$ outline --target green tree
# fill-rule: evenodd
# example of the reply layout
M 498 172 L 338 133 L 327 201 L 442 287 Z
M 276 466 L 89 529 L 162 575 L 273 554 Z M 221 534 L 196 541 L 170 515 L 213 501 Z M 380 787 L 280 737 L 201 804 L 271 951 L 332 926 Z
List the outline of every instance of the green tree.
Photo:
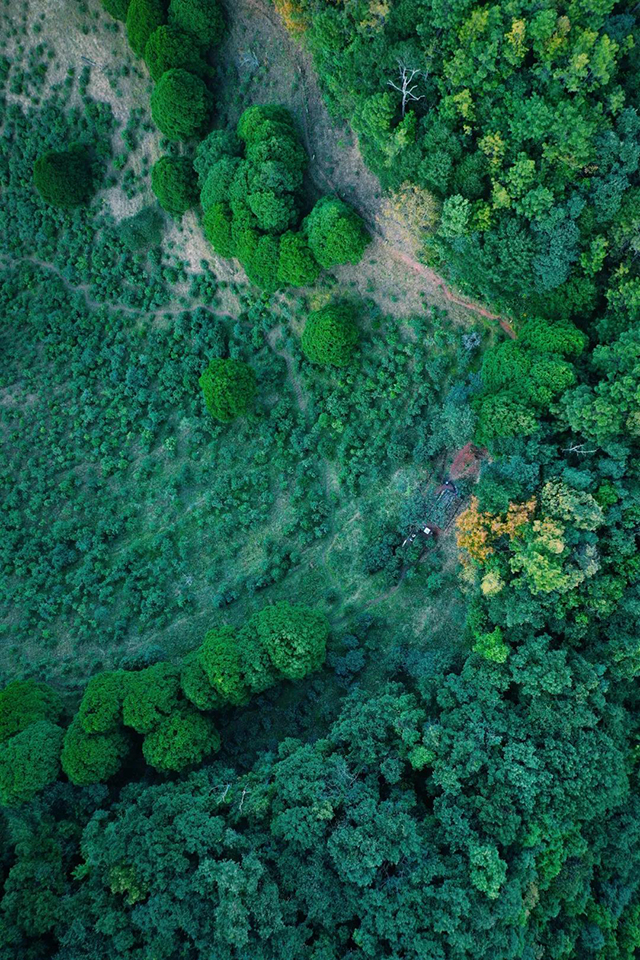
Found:
M 158 771 L 179 771 L 190 765 L 199 763 L 207 756 L 220 749 L 220 738 L 211 719 L 195 710 L 183 707 L 161 722 L 152 732 L 145 736 L 142 749 L 146 761 Z
M 206 66 L 202 56 L 202 49 L 199 43 L 193 36 L 172 25 L 160 25 L 151 35 L 146 44 L 144 52 L 144 58 L 151 76 L 155 81 L 159 81 L 164 73 L 171 69 L 181 68 L 195 75 L 203 75 L 206 71 Z
M 144 669 L 126 674 L 122 713 L 123 722 L 127 726 L 131 727 L 139 733 L 146 734 L 150 732 L 177 709 L 180 689 L 178 668 L 167 662 L 160 662 Z
M 126 689 L 126 682 L 129 675 L 124 670 L 101 672 L 91 678 L 86 687 L 78 710 L 77 719 L 85 732 L 90 733 L 107 733 L 118 729 L 122 721 L 122 705 Z
M 126 17 L 126 30 L 129 43 L 136 56 L 140 57 L 144 56 L 146 44 L 154 31 L 166 21 L 166 6 L 164 0 L 130 0 Z
M 82 786 L 105 782 L 117 773 L 128 750 L 128 739 L 120 729 L 107 733 L 87 733 L 76 718 L 66 731 L 61 758 L 63 771 L 72 783 Z
M 211 109 L 211 96 L 202 80 L 181 67 L 165 71 L 156 85 L 151 96 L 151 111 L 153 120 L 161 132 L 170 140 L 185 141 L 200 135 L 209 120 Z
M 325 197 L 316 203 L 310 215 L 306 218 L 304 226 L 312 253 L 321 266 L 327 268 L 340 264 L 349 263 L 355 264 L 360 261 L 367 245 L 370 241 L 370 237 L 362 221 L 351 208 L 338 199 Z
M 48 685 L 30 679 L 24 681 L 16 680 L 5 687 L 0 693 L 0 743 L 4 742 L 34 723 L 41 721 L 57 722 L 62 714 L 62 701 L 58 693 Z
M 217 202 L 206 208 L 203 219 L 203 229 L 206 237 L 216 253 L 225 258 L 230 258 L 236 255 L 236 244 L 233 238 L 232 229 L 233 216 L 229 205 L 224 202 Z
M 224 35 L 225 25 L 224 19 L 218 0 L 171 0 L 169 7 L 169 22 L 188 33 L 192 34 L 200 44 L 208 47 L 219 43 Z
M 242 262 L 249 279 L 258 286 L 268 292 L 273 292 L 279 287 L 278 275 L 280 244 L 278 237 L 255 234 L 255 239 L 251 236 L 251 241 L 243 247 L 238 243 L 238 255 Z M 250 236 L 253 231 L 247 231 Z
M 247 413 L 256 395 L 256 381 L 254 372 L 247 364 L 235 359 L 213 358 L 200 378 L 199 383 L 202 388 L 207 409 L 215 418 L 223 422 L 229 422 Z
M 240 705 L 248 700 L 248 693 L 243 677 L 241 650 L 237 635 L 232 627 L 221 627 L 207 632 L 198 653 L 198 658 L 212 688 L 216 702 L 221 705 L 225 703 Z
M 251 620 L 259 640 L 277 671 L 287 679 L 296 680 L 319 668 L 324 661 L 329 630 L 328 622 L 322 614 L 302 606 L 294 606 L 285 601 L 280 601 L 259 611 Z
M 304 353 L 312 362 L 343 367 L 349 363 L 358 339 L 358 333 L 354 317 L 354 310 L 349 304 L 329 303 L 324 307 L 310 314 L 303 331 L 301 343 Z
M 90 165 L 84 151 L 80 148 L 61 152 L 49 151 L 36 160 L 33 170 L 33 182 L 38 192 L 44 201 L 52 206 L 71 207 L 86 203 L 93 193 L 93 180 Z
M 278 133 L 282 133 L 286 136 L 294 136 L 294 125 L 292 115 L 285 107 L 274 104 L 256 104 L 245 109 L 240 118 L 237 125 L 237 135 L 246 143 L 264 139 Z
M 0 803 L 11 806 L 29 801 L 46 786 L 52 783 L 57 779 L 60 767 L 60 755 L 64 733 L 60 727 L 46 720 L 38 720 L 0 744 Z
M 152 166 L 151 177 L 151 183 L 152 189 L 160 204 L 167 212 L 176 217 L 180 216 L 197 203 L 198 195 L 195 172 L 189 159 L 185 157 L 170 157 L 166 156 L 161 158 Z
M 198 144 L 193 164 L 198 176 L 201 188 L 207 178 L 210 169 L 224 157 L 239 157 L 242 152 L 242 144 L 234 130 L 223 129 L 212 131 Z
M 278 279 L 281 284 L 296 286 L 310 286 L 315 283 L 321 271 L 320 267 L 313 255 L 306 239 L 303 234 L 290 231 L 281 236 L 278 271 Z

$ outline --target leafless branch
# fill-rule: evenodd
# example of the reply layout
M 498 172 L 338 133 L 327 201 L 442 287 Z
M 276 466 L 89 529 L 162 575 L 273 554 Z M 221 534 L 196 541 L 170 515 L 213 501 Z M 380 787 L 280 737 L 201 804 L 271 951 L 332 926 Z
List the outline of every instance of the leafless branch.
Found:
M 562 452 L 583 455 L 592 454 L 597 452 L 597 448 L 589 449 L 585 449 L 586 445 L 585 443 L 582 443 L 569 446 L 567 448 L 563 448 Z
M 418 96 L 415 92 L 419 81 L 423 76 L 423 71 L 408 67 L 398 60 L 399 76 L 399 83 L 389 79 L 388 85 L 400 93 L 402 97 L 402 116 L 405 116 L 407 102 L 418 101 L 424 98 L 424 94 Z

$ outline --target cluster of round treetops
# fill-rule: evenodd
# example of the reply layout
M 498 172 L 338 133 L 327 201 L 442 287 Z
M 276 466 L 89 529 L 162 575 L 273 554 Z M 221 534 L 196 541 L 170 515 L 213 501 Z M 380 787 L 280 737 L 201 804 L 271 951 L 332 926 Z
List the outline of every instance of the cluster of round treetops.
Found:
M 289 111 L 278 105 L 255 105 L 244 111 L 235 130 L 213 130 L 198 144 L 193 161 L 188 155 L 164 156 L 152 166 L 151 186 L 162 207 L 173 216 L 180 216 L 200 200 L 206 237 L 220 256 L 239 258 L 251 280 L 269 292 L 286 285 L 312 285 L 323 268 L 360 261 L 370 238 L 359 216 L 338 198 L 323 197 L 304 217 L 303 176 L 308 160 Z M 202 134 L 209 123 L 212 100 L 206 83 L 211 72 L 206 59 L 209 48 L 221 40 L 225 24 L 216 0 L 132 0 L 102 0 L 109 14 L 126 21 L 127 36 L 134 53 L 143 56 L 156 83 L 151 100 L 152 115 L 159 129 L 171 140 L 190 141 Z M 87 201 L 92 191 L 91 165 L 81 147 L 60 153 L 48 152 L 34 164 L 34 184 L 45 202 L 67 208 Z M 310 315 L 302 339 L 302 348 L 309 361 L 341 367 L 347 365 L 358 338 L 352 310 L 345 304 L 330 304 Z M 248 411 L 257 392 L 253 370 L 240 360 L 215 358 L 200 377 L 207 409 L 218 421 L 229 422 Z
M 240 629 L 222 626 L 207 633 L 201 646 L 179 664 L 160 662 L 136 671 L 117 670 L 100 673 L 90 680 L 75 714 L 68 723 L 62 697 L 48 685 L 31 680 L 15 681 L 0 692 L 0 804 L 13 806 L 26 802 L 59 777 L 61 772 L 74 784 L 85 785 L 106 781 L 116 774 L 125 759 L 141 740 L 144 760 L 161 773 L 183 770 L 218 750 L 221 744 L 210 711 L 239 705 L 284 679 L 297 680 L 318 669 L 324 661 L 329 627 L 326 618 L 315 611 L 281 601 L 256 612 Z
M 193 165 L 187 155 L 162 157 L 152 169 L 152 188 L 162 208 L 177 218 L 197 204 L 199 196 L 204 216 L 204 231 L 218 255 L 238 258 L 252 282 L 269 292 L 286 285 L 301 286 L 313 284 L 322 269 L 359 261 L 370 238 L 359 216 L 337 198 L 323 198 L 305 219 L 304 215 L 303 176 L 308 160 L 288 111 L 279 105 L 249 107 L 238 122 L 237 135 L 225 130 L 212 132 L 198 147 Z M 224 20 L 217 0 L 150 0 L 102 0 L 109 13 L 125 21 L 129 42 L 135 54 L 144 58 L 155 84 L 151 99 L 151 114 L 159 130 L 170 140 L 188 144 L 204 136 L 210 124 L 213 99 L 208 85 L 212 72 L 206 57 L 223 36 Z
M 370 237 L 361 220 L 352 209 L 337 198 L 323 197 L 305 218 L 304 208 L 303 177 L 308 161 L 290 113 L 279 105 L 254 105 L 243 112 L 234 135 L 229 131 L 213 131 L 197 148 L 194 163 L 199 182 L 205 234 L 218 254 L 239 259 L 251 280 L 268 292 L 287 285 L 300 286 L 313 284 L 323 268 L 360 261 Z

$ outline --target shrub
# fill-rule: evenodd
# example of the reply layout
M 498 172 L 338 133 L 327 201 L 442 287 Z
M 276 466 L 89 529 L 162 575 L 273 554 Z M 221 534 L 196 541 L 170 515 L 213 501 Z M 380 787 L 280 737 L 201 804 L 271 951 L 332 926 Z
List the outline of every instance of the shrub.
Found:
M 167 662 L 161 662 L 142 670 L 128 674 L 126 680 L 122 714 L 124 724 L 144 735 L 150 732 L 177 709 L 180 689 L 178 668 Z
M 16 679 L 0 692 L 0 744 L 37 722 L 46 720 L 54 723 L 59 719 L 62 712 L 62 701 L 57 692 L 47 685 L 33 680 L 20 681 Z
M 132 216 L 121 221 L 119 227 L 119 235 L 126 248 L 132 252 L 136 252 L 147 249 L 152 246 L 156 246 L 161 242 L 164 222 L 164 216 L 155 204 L 153 206 L 145 207 Z
M 256 392 L 256 384 L 255 375 L 251 367 L 240 360 L 213 358 L 200 378 L 199 383 L 203 390 L 206 407 L 215 418 L 223 422 L 229 422 L 237 417 L 245 414 L 254 400 Z
M 114 18 L 122 21 L 126 21 L 130 0 L 101 0 L 103 8 Z
M 220 42 L 224 34 L 225 24 L 221 9 L 217 0 L 171 0 L 169 7 L 169 22 L 174 25 L 191 34 L 205 46 L 211 46 Z
M 278 272 L 278 280 L 283 284 L 295 286 L 305 286 L 314 284 L 322 270 L 313 255 L 305 237 L 301 234 L 290 231 L 281 236 Z
M 232 235 L 232 215 L 228 203 L 215 203 L 204 212 L 203 225 L 205 235 L 211 244 L 216 253 L 223 257 L 228 258 L 234 257 L 236 253 L 236 245 Z
M 184 69 L 176 68 L 164 73 L 155 87 L 151 97 L 151 111 L 153 120 L 161 132 L 171 140 L 185 141 L 196 136 L 204 127 L 208 121 L 211 107 L 211 100 L 209 92 L 201 79 Z
M 145 46 L 144 57 L 151 76 L 155 81 L 159 81 L 164 73 L 171 69 L 181 68 L 198 75 L 204 74 L 206 70 L 206 65 L 203 59 L 201 47 L 193 36 L 172 25 L 161 25 L 150 36 Z
M 107 781 L 118 771 L 127 752 L 128 742 L 126 735 L 120 730 L 107 733 L 86 733 L 79 720 L 75 719 L 67 730 L 62 751 L 62 768 L 71 782 L 81 786 Z
M 130 0 L 126 18 L 126 30 L 129 43 L 136 56 L 143 57 L 146 45 L 152 33 L 166 21 L 166 10 L 164 0 Z
M 124 670 L 100 673 L 90 679 L 86 687 L 78 710 L 77 719 L 85 732 L 90 733 L 106 733 L 117 729 L 121 723 L 122 705 L 126 689 L 125 685 L 128 676 Z
M 242 145 L 235 132 L 228 130 L 214 130 L 203 140 L 198 145 L 193 165 L 198 175 L 199 183 L 203 185 L 211 168 L 224 157 L 238 157 L 242 151 Z
M 216 702 L 221 705 L 227 703 L 238 705 L 248 700 L 248 692 L 243 680 L 238 640 L 232 627 L 222 627 L 208 631 L 198 652 L 198 657 L 214 693 Z
M 61 207 L 70 207 L 82 204 L 89 199 L 93 191 L 91 167 L 84 152 L 79 149 L 59 152 L 49 151 L 37 159 L 33 171 L 33 182 L 39 194 L 46 203 Z
M 190 159 L 183 157 L 165 157 L 161 158 L 153 165 L 151 175 L 151 183 L 152 189 L 160 204 L 167 212 L 174 216 L 180 216 L 197 203 L 198 196 L 196 178 Z
M 348 363 L 358 339 L 358 333 L 354 320 L 352 308 L 345 304 L 332 303 L 310 314 L 303 331 L 301 345 L 305 354 L 310 361 L 342 367 Z
M 185 708 L 174 713 L 160 724 L 157 729 L 145 737 L 142 748 L 144 757 L 148 764 L 161 771 L 178 771 L 189 765 L 201 762 L 205 757 L 220 749 L 220 739 L 212 719 L 192 709 Z
M 293 606 L 286 601 L 280 601 L 263 609 L 252 618 L 259 640 L 277 671 L 288 679 L 300 679 L 321 666 L 325 657 L 329 626 L 328 622 L 322 614 L 302 606 Z
M 14 805 L 31 800 L 43 788 L 57 779 L 60 767 L 60 754 L 64 732 L 60 727 L 46 720 L 38 720 L 0 745 L 0 803 L 7 805 Z
M 305 229 L 307 233 L 311 250 L 319 264 L 326 268 L 339 264 L 350 263 L 355 264 L 360 261 L 367 245 L 370 241 L 370 237 L 362 221 L 351 208 L 338 199 L 326 197 L 318 201 L 305 222 Z

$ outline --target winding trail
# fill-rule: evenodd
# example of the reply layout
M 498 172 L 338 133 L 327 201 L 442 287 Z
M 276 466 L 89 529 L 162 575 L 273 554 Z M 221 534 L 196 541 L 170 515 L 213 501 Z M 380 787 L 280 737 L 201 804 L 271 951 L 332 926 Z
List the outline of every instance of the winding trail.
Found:
M 302 96 L 298 98 L 298 114 L 301 120 L 305 143 L 310 159 L 309 175 L 315 186 L 323 193 L 327 189 L 353 206 L 372 232 L 383 244 L 388 255 L 424 279 L 427 293 L 438 291 L 445 301 L 470 311 L 488 320 L 497 321 L 508 337 L 515 338 L 516 334 L 509 321 L 472 299 L 465 297 L 449 286 L 445 279 L 416 258 L 410 251 L 389 237 L 381 224 L 380 184 L 376 177 L 365 167 L 356 144 L 357 164 L 357 179 L 351 185 L 354 189 L 354 196 L 345 197 L 340 186 L 322 167 L 320 158 L 324 158 L 328 138 L 334 141 L 341 136 L 327 112 L 316 77 L 311 56 L 287 31 L 275 11 L 262 0 L 225 0 L 230 21 L 240 29 L 249 16 L 259 16 L 269 32 L 294 66 L 299 78 Z

